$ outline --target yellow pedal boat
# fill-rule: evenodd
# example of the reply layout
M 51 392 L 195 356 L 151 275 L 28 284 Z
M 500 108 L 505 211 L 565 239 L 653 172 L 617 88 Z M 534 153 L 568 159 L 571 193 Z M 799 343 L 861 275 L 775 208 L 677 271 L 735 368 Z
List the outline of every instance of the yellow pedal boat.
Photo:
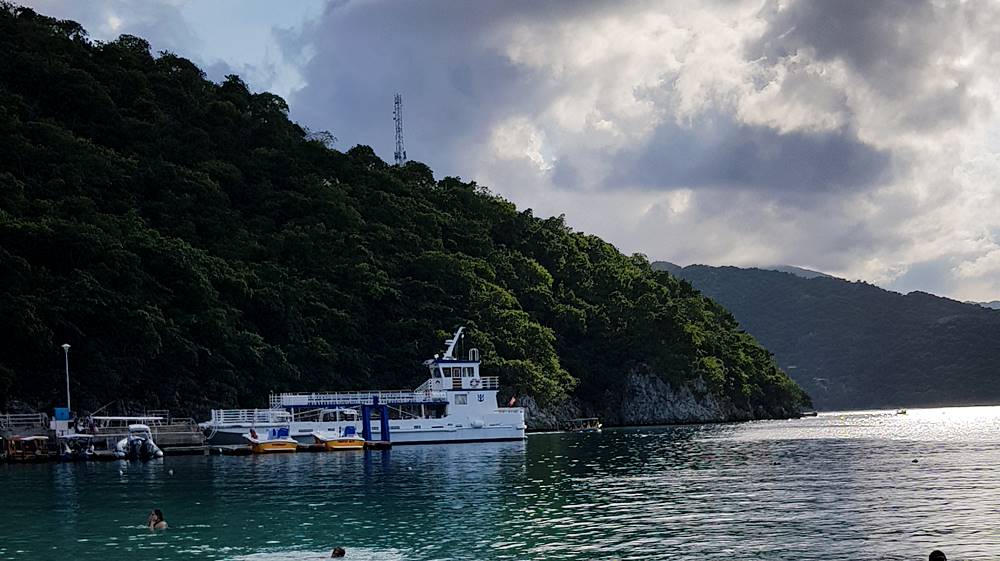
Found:
M 338 436 L 328 433 L 313 433 L 317 444 L 322 444 L 327 451 L 334 450 L 360 450 L 364 448 L 365 440 L 357 434 L 355 427 L 351 426 L 344 427 L 343 434 Z
M 296 452 L 298 447 L 298 442 L 289 436 L 289 430 L 286 426 L 281 428 L 270 429 L 264 438 L 260 437 L 255 430 L 251 429 L 251 433 L 242 435 L 250 443 L 251 449 L 254 454 L 259 454 L 289 452 Z

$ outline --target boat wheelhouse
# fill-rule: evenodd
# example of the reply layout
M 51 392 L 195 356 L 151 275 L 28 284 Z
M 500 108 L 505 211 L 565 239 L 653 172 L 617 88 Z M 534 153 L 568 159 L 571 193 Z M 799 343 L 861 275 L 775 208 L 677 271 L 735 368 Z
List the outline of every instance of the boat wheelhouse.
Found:
M 525 432 L 524 409 L 519 407 L 502 407 L 498 405 L 499 378 L 480 375 L 480 357 L 478 349 L 470 349 L 465 357 L 455 356 L 464 329 L 460 327 L 451 339 L 446 340 L 446 351 L 423 363 L 428 370 L 428 379 L 416 389 L 271 394 L 269 409 L 213 410 L 209 421 L 202 424 L 211 445 L 229 445 L 246 444 L 243 436 L 251 428 L 258 431 L 287 426 L 291 437 L 304 445 L 316 442 L 316 436 L 341 435 L 350 427 L 366 441 L 390 442 L 394 444 L 523 440 Z

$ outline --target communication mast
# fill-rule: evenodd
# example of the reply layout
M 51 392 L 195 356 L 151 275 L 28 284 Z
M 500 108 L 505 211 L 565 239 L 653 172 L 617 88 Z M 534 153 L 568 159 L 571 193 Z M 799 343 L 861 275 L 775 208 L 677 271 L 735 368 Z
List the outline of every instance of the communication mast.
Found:
M 402 103 L 402 95 L 396 92 L 394 100 L 394 115 L 393 119 L 395 123 L 395 148 L 394 157 L 396 165 L 401 165 L 406 161 L 407 157 L 403 140 L 403 126 Z

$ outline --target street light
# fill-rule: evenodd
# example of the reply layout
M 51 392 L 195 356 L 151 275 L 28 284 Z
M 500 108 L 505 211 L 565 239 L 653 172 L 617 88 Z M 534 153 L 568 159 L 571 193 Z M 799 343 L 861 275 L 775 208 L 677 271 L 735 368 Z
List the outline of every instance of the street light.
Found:
M 67 400 L 67 410 L 71 410 L 70 394 L 69 373 L 68 352 L 70 348 L 69 343 L 61 345 L 64 351 L 65 357 L 66 386 Z

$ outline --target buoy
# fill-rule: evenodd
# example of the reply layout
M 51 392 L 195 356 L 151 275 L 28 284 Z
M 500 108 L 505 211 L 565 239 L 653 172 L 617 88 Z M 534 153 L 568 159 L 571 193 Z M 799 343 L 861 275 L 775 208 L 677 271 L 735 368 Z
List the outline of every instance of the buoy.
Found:
M 172 476 L 174 474 L 174 470 L 173 469 L 169 469 L 167 474 Z

